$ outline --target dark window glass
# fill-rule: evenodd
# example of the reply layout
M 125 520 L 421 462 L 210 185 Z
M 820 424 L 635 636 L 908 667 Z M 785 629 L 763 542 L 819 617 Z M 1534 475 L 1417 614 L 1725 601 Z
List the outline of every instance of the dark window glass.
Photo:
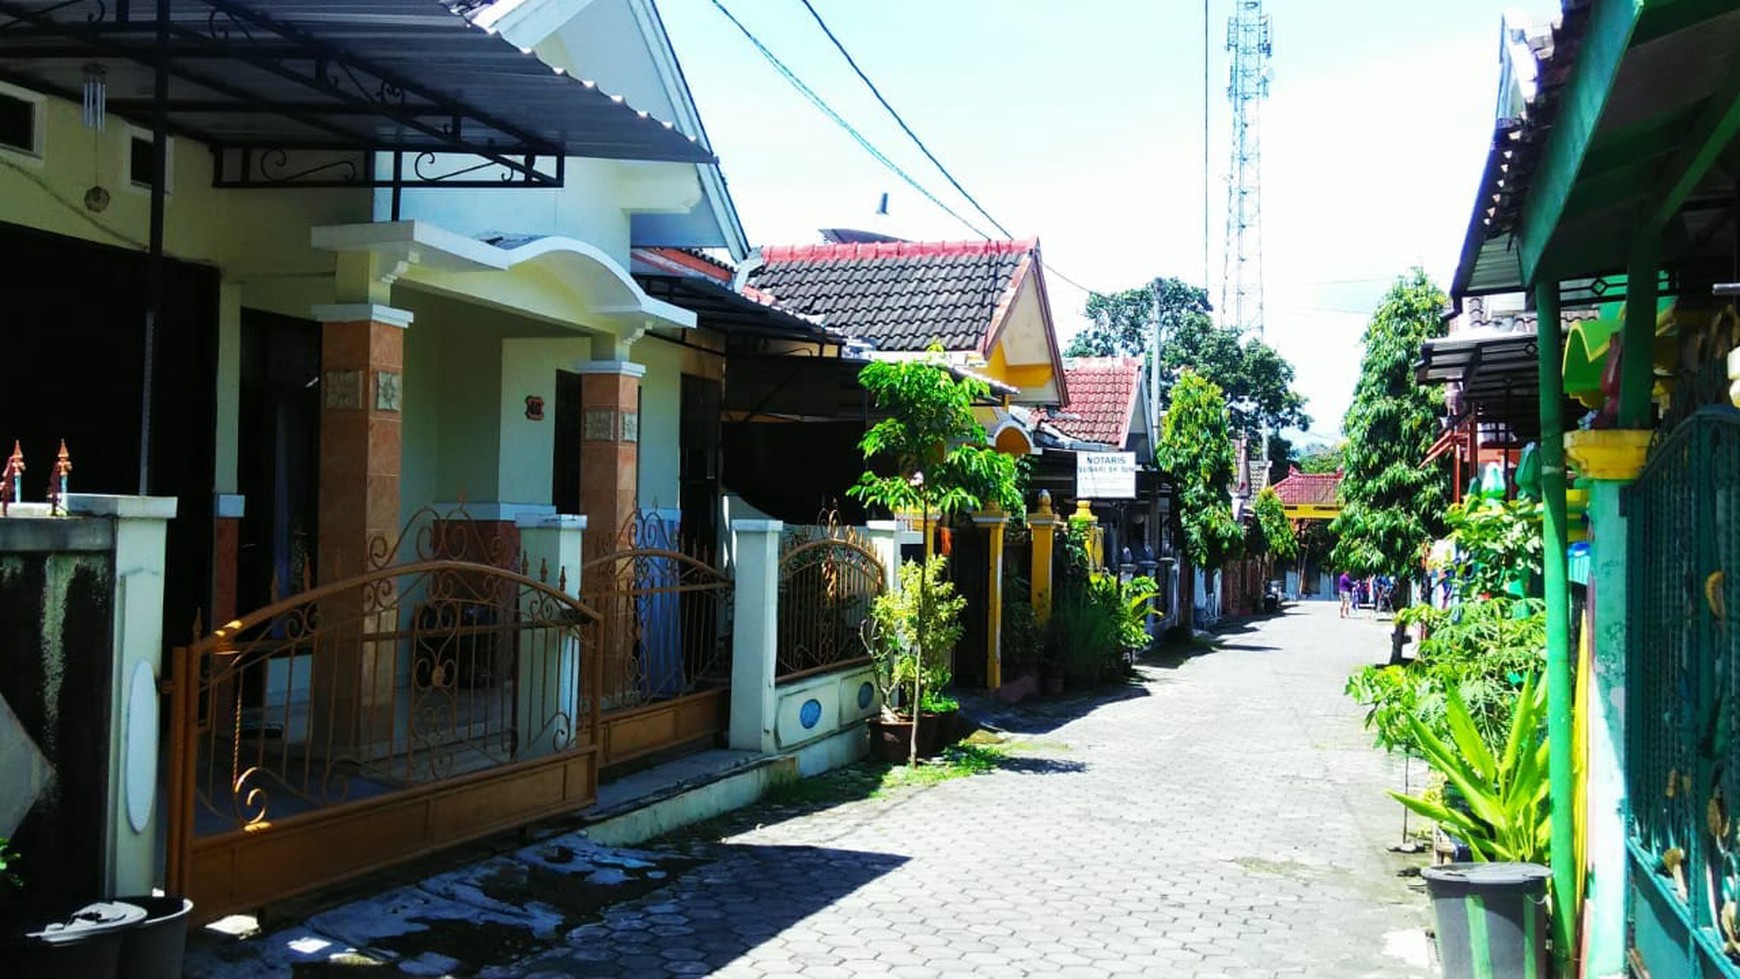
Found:
M 32 153 L 36 152 L 35 141 L 35 116 L 38 105 L 32 101 L 0 93 L 0 144 Z
M 152 140 L 148 138 L 134 137 L 130 145 L 130 178 L 133 183 L 145 186 L 151 186 L 155 170 L 155 160 Z

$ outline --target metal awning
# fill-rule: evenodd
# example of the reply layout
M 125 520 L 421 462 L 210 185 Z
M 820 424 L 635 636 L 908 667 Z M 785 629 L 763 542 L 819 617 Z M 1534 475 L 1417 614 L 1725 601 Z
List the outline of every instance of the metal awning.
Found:
M 1673 271 L 1729 270 L 1736 231 L 1736 173 L 1740 152 L 1731 142 L 1740 81 L 1727 54 L 1740 45 L 1740 11 L 1731 4 L 1698 0 L 1664 0 L 1646 5 L 1566 3 L 1561 22 L 1538 55 L 1539 92 L 1520 118 L 1498 120 L 1451 290 L 1454 297 L 1519 291 L 1542 274 L 1557 279 L 1622 276 L 1632 255 L 1632 230 L 1642 222 L 1659 238 L 1661 263 Z
M 837 347 L 845 346 L 847 338 L 786 310 L 766 304 L 732 290 L 725 284 L 701 277 L 686 275 L 638 274 L 634 277 L 648 295 L 696 313 L 699 326 L 716 330 L 734 337 L 763 338 L 822 344 Z
M 392 186 L 430 181 L 457 186 L 560 186 L 567 156 L 678 162 L 715 162 L 711 152 L 691 138 L 600 90 L 594 83 L 566 76 L 472 22 L 488 4 L 434 0 L 0 0 L 0 80 L 77 102 L 92 66 L 104 74 L 108 110 L 147 129 L 153 124 L 155 67 L 168 68 L 167 117 L 168 130 L 213 148 L 216 185 Z M 379 153 L 387 153 L 391 174 L 375 172 Z
M 1415 381 L 1422 385 L 1455 385 L 1453 415 L 1464 418 L 1472 414 L 1481 425 L 1503 427 L 1515 439 L 1528 440 L 1538 433 L 1539 364 L 1537 338 L 1533 333 L 1488 333 L 1476 335 L 1463 334 L 1425 340 L 1415 370 Z M 1489 444 L 1498 441 L 1489 436 L 1482 439 Z

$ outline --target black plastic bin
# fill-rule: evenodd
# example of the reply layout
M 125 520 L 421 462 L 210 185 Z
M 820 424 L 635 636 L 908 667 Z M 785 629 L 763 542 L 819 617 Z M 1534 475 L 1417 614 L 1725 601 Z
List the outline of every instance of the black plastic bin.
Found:
M 137 905 L 147 910 L 144 920 L 122 932 L 117 979 L 181 979 L 188 921 L 193 905 L 190 899 L 146 896 L 130 896 L 117 899 L 122 902 Z
M 1422 869 L 1437 923 L 1437 938 L 1444 979 L 1475 979 L 1484 975 L 1514 979 L 1548 979 L 1546 890 L 1550 872 L 1547 867 L 1528 863 L 1475 863 L 1446 864 Z
M 82 906 L 38 906 L 22 908 L 7 915 L 0 941 L 0 954 L 5 956 L 7 975 L 25 979 L 116 979 L 124 935 L 144 921 L 146 909 L 124 902 L 101 902 Z M 43 938 L 43 931 L 53 928 L 53 935 Z

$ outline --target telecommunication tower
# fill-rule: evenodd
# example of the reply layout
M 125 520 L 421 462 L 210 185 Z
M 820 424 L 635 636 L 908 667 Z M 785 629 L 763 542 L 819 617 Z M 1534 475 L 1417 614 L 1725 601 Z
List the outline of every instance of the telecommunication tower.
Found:
M 1264 328 L 1260 176 L 1260 102 L 1268 96 L 1273 35 L 1270 16 L 1263 12 L 1263 0 L 1234 0 L 1236 10 L 1228 22 L 1227 49 L 1232 53 L 1228 94 L 1232 107 L 1232 143 L 1227 190 L 1227 223 L 1220 311 L 1223 324 L 1237 327 L 1242 333 L 1261 336 Z

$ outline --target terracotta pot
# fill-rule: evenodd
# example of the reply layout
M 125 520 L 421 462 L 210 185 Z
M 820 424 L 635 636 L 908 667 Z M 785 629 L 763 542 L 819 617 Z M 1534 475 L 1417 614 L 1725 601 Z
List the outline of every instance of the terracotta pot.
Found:
M 901 762 L 908 759 L 911 747 L 912 723 L 910 719 L 879 718 L 871 718 L 872 756 L 880 761 Z M 958 710 L 938 713 L 926 713 L 922 715 L 918 735 L 918 756 L 925 758 L 933 757 L 960 738 Z

